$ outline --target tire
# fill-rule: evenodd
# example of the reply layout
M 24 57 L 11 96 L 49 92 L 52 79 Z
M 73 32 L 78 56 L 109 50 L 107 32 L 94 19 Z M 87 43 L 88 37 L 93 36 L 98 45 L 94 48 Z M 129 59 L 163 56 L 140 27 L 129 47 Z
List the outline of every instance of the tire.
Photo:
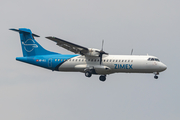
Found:
M 92 72 L 91 74 L 88 70 L 86 73 L 85 71 L 85 76 L 87 77 L 91 77 L 92 76 Z
M 106 76 L 101 76 L 100 75 L 99 80 L 104 82 L 106 80 Z

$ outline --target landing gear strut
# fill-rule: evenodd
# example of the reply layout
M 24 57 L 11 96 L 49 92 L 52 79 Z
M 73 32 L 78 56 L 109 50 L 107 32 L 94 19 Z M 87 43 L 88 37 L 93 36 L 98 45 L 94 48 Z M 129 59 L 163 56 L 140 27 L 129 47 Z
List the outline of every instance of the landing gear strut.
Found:
M 99 78 L 99 80 L 104 82 L 106 79 L 106 75 L 101 75 Z

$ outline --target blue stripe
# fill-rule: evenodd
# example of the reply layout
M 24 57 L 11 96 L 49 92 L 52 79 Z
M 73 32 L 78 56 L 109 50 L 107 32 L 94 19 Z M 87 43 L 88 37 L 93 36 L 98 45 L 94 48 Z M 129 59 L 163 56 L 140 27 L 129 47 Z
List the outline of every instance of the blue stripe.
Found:
M 17 57 L 16 60 L 27 63 L 37 66 L 52 70 L 54 71 L 54 70 L 58 71 L 59 66 L 63 64 L 63 63 L 69 59 L 80 55 L 65 55 L 59 54 L 55 54 L 53 55 L 42 55 L 30 57 Z M 49 60 L 49 59 L 51 59 L 51 64 Z M 56 58 L 56 62 L 55 60 Z M 59 58 L 59 62 L 58 60 Z

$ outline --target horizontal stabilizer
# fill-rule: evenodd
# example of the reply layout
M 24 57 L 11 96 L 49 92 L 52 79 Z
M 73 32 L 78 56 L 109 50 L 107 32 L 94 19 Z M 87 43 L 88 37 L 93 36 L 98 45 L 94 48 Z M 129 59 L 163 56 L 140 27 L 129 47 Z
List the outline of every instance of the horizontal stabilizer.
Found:
M 25 30 L 21 29 L 22 30 L 15 29 L 8 29 L 10 30 L 18 32 L 30 33 L 30 32 L 26 30 L 28 29 L 23 29 Z M 36 37 L 40 37 L 40 36 L 32 33 L 33 36 Z

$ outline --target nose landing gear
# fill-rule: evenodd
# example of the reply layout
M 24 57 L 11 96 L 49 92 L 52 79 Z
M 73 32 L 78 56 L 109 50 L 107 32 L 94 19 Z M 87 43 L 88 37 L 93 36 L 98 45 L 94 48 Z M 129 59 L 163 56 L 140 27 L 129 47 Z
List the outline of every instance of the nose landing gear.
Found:
M 156 75 L 159 75 L 159 72 L 155 72 L 154 74 L 155 74 L 154 78 L 157 79 L 158 79 L 158 76 Z
M 156 79 L 158 79 L 158 76 L 156 75 L 153 77 Z

